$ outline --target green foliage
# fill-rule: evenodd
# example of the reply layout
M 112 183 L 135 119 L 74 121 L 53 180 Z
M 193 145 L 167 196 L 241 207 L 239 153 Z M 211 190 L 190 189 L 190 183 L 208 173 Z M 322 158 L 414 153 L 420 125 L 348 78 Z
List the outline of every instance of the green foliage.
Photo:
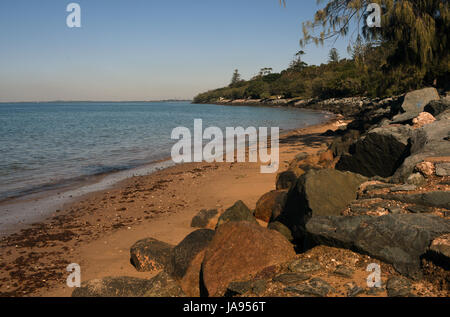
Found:
M 279 73 L 271 73 L 271 68 L 263 68 L 258 76 L 248 81 L 233 80 L 229 87 L 214 90 L 199 95 L 193 100 L 200 103 L 215 102 L 221 99 L 235 99 L 246 98 L 261 99 L 279 96 L 286 98 L 325 98 L 355 96 L 384 97 L 400 94 L 415 89 L 432 85 L 445 89 L 450 89 L 450 52 L 448 36 L 450 32 L 450 15 L 447 0 L 317 0 L 326 3 L 323 9 L 317 11 L 312 21 L 306 22 L 303 26 L 303 37 L 300 42 L 302 47 L 308 43 L 323 44 L 325 40 L 350 33 L 350 26 L 356 25 L 357 31 L 356 41 L 350 41 L 349 50 L 352 60 L 340 60 L 336 49 L 330 50 L 329 63 L 318 66 L 309 66 L 301 60 L 305 51 L 297 52 L 288 69 Z M 368 3 L 378 3 L 383 10 L 381 28 L 365 28 L 366 10 Z M 311 34 L 318 28 L 322 29 L 319 34 Z M 285 0 L 280 0 L 281 4 L 285 5 Z

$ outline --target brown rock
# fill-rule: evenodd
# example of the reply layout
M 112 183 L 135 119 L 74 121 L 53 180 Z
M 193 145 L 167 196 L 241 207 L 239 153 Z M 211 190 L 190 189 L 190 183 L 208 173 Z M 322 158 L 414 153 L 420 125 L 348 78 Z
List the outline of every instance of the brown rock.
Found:
M 263 195 L 258 201 L 256 205 L 255 213 L 255 217 L 263 221 L 268 222 L 272 219 L 276 219 L 281 213 L 284 206 L 286 202 L 287 192 L 286 190 L 274 190 Z
M 212 241 L 206 250 L 204 259 L 202 265 L 202 281 L 206 294 L 210 296 L 223 296 L 229 283 L 238 280 L 247 280 L 252 277 L 265 268 L 274 265 L 280 264 L 286 262 L 295 257 L 295 253 L 292 245 L 278 232 L 247 222 L 230 222 L 219 227 Z
M 413 119 L 413 128 L 415 128 L 415 129 L 423 127 L 425 125 L 432 123 L 437 120 L 434 117 L 434 116 L 427 112 L 422 112 L 417 117 Z
M 201 297 L 200 288 L 200 275 L 201 267 L 204 257 L 204 251 L 201 251 L 194 257 L 189 266 L 183 278 L 178 281 L 180 285 L 185 294 L 189 297 Z
M 147 238 L 137 242 L 132 246 L 130 250 L 131 262 L 139 272 L 144 272 L 163 269 L 170 270 L 171 268 L 171 251 L 173 246 L 158 240 L 151 238 Z
M 433 175 L 435 171 L 435 167 L 433 163 L 426 161 L 428 162 L 423 162 L 419 163 L 415 166 L 415 170 L 421 173 L 423 176 L 428 177 Z

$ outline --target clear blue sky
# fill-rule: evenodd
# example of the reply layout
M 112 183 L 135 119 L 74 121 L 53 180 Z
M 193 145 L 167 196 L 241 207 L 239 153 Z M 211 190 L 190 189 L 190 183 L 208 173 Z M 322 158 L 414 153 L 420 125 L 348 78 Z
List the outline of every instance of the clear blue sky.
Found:
M 285 69 L 299 48 L 302 22 L 312 18 L 317 7 L 316 0 L 288 0 L 286 8 L 281 7 L 276 0 L 60 0 L 0 0 L 0 101 L 91 100 L 147 100 L 177 98 L 191 98 L 199 92 L 227 85 L 234 69 L 238 68 L 244 79 L 251 78 L 261 67 L 272 67 L 276 72 Z M 329 49 L 335 45 L 342 57 L 346 56 L 347 41 L 340 40 L 334 44 L 329 42 L 322 47 L 309 46 L 304 49 L 308 54 L 303 59 L 310 64 L 326 62 Z M 81 5 L 81 28 L 67 28 L 66 23 L 66 5 L 75 1 Z

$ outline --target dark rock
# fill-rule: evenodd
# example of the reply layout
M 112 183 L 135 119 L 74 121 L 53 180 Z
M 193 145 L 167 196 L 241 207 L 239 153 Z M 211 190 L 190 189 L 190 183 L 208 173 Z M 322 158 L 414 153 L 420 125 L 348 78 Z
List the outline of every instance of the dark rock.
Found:
M 432 211 L 429 207 L 417 205 L 412 205 L 407 207 L 407 210 L 413 213 L 428 213 Z
M 283 283 L 281 284 L 288 285 L 297 284 L 306 280 L 310 279 L 310 276 L 302 273 L 285 273 L 277 276 L 273 278 L 273 281 L 276 282 Z
M 439 100 L 434 100 L 427 104 L 429 105 L 425 106 L 424 111 L 427 112 L 431 114 L 435 117 L 447 110 L 450 109 L 450 102 L 449 100 L 441 99 Z
M 183 278 L 190 265 L 192 261 L 196 256 L 198 254 L 206 248 L 214 237 L 215 231 L 207 229 L 200 229 L 193 232 L 187 236 L 178 245 L 173 248 L 171 256 L 172 260 L 172 272 L 173 276 L 179 279 Z
M 347 285 L 348 292 L 347 293 L 347 297 L 355 297 L 363 293 L 364 293 L 365 290 L 362 288 L 357 286 L 356 283 L 352 282 Z
M 294 258 L 295 252 L 292 245 L 279 233 L 249 222 L 230 222 L 222 225 L 218 228 L 214 237 L 206 250 L 202 266 L 202 284 L 205 291 L 205 295 L 214 296 L 222 296 L 225 292 L 228 285 L 233 281 L 248 280 L 267 267 L 284 263 Z
M 387 293 L 389 297 L 407 297 L 411 295 L 411 284 L 409 280 L 403 277 L 393 277 L 388 280 L 386 285 Z
M 206 228 L 211 220 L 212 219 L 216 216 L 217 216 L 218 212 L 216 209 L 211 210 L 207 210 L 203 209 L 195 216 L 193 218 L 191 222 L 191 227 L 196 228 Z
M 388 207 L 388 211 L 393 214 L 401 214 L 403 213 L 403 209 L 399 207 L 395 206 L 390 206 L 392 207 Z
M 391 192 L 411 191 L 413 191 L 417 189 L 417 187 L 415 185 L 407 184 L 408 185 L 404 184 L 406 185 L 397 186 L 390 189 Z
M 293 241 L 293 237 L 291 232 L 289 228 L 280 222 L 276 221 L 274 222 L 270 222 L 267 228 L 271 230 L 273 230 L 277 231 L 283 235 L 289 242 L 291 242 Z
M 228 222 L 233 222 L 246 221 L 258 224 L 258 223 L 252 212 L 250 210 L 242 201 L 237 201 L 233 206 L 229 208 L 220 216 L 217 224 L 216 229 L 221 225 Z
M 313 217 L 306 226 L 309 236 L 315 243 L 352 250 L 369 255 L 391 264 L 401 273 L 415 278 L 420 276 L 420 258 L 426 251 L 432 240 L 441 235 L 450 232 L 450 221 L 434 215 L 414 214 L 400 214 L 398 215 L 389 215 L 377 217 L 363 216 L 337 217 Z
M 287 197 L 287 190 L 276 190 L 267 193 L 262 196 L 256 204 L 255 213 L 255 217 L 263 221 L 268 222 L 272 220 L 276 220 L 281 213 L 285 206 L 286 201 Z
M 130 250 L 131 262 L 136 269 L 141 272 L 151 271 L 156 270 L 165 269 L 169 271 L 171 270 L 171 253 L 173 246 L 164 242 L 151 238 L 147 238 L 137 242 L 132 246 Z
M 314 278 L 308 282 L 285 288 L 283 291 L 297 294 L 303 296 L 311 296 L 324 297 L 334 290 L 327 282 L 326 282 L 318 278 Z
M 443 208 L 450 209 L 450 191 L 431 191 L 433 192 L 428 192 L 413 194 L 383 194 L 373 196 L 378 197 L 389 200 L 393 200 L 403 202 L 403 203 L 414 204 L 425 206 Z
M 367 180 L 365 177 L 349 172 L 344 172 L 327 169 L 314 171 L 314 170 L 309 171 L 298 179 L 297 184 L 289 192 L 286 204 L 286 208 L 280 216 L 279 221 L 288 226 L 296 240 L 303 240 L 304 225 L 311 216 L 338 215 L 347 207 L 347 205 L 357 197 L 357 192 L 360 184 Z
M 267 285 L 266 281 L 259 279 L 257 280 L 241 281 L 235 282 L 231 282 L 228 286 L 224 296 L 226 297 L 230 297 L 239 296 L 249 293 L 256 295 L 258 295 L 262 293 L 266 290 L 267 286 Z
M 378 175 L 384 177 L 388 177 L 394 174 L 398 167 L 402 164 L 404 160 L 409 154 L 409 139 L 412 133 L 410 126 L 386 126 L 388 127 L 376 128 L 369 131 L 365 136 L 361 138 L 354 144 L 350 150 L 350 154 L 342 156 L 336 165 L 336 169 L 354 172 L 370 177 Z
M 297 259 L 292 262 L 288 265 L 289 269 L 291 272 L 300 273 L 309 273 L 317 271 L 321 269 L 321 266 L 319 262 L 315 259 Z
M 369 185 L 365 188 L 364 192 L 369 192 L 375 190 L 383 189 L 387 188 L 391 188 L 395 186 L 394 184 L 384 183 L 376 183 L 378 184 L 373 184 Z
M 76 288 L 72 293 L 72 297 L 183 297 L 184 294 L 178 284 L 166 273 L 162 272 L 150 280 L 131 277 L 108 277 L 84 282 L 80 288 Z
M 293 171 L 289 170 L 281 172 L 277 175 L 276 182 L 276 189 L 279 190 L 290 189 L 295 183 L 297 179 L 297 175 Z
M 348 278 L 352 278 L 354 274 L 354 271 L 350 268 L 343 265 L 338 265 L 335 270 L 334 273 L 336 275 L 342 276 Z

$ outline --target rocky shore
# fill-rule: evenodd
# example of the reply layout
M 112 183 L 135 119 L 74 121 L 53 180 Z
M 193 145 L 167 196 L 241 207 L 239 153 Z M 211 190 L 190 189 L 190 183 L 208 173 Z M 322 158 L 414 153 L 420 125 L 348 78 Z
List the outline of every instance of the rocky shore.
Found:
M 323 134 L 331 138 L 327 148 L 312 153 L 297 153 L 286 170 L 279 173 L 276 179 L 276 188 L 260 197 L 253 211 L 240 200 L 221 212 L 212 205 L 207 205 L 192 219 L 191 226 L 196 229 L 175 246 L 149 237 L 143 237 L 130 248 L 129 259 L 137 271 L 158 273 L 150 279 L 130 277 L 110 277 L 84 282 L 71 296 L 337 296 L 342 297 L 365 296 L 449 296 L 450 270 L 450 102 L 432 87 L 397 97 L 381 100 L 356 99 L 325 101 L 320 104 L 310 101 L 275 100 L 272 104 L 289 105 L 312 109 L 332 111 L 351 121 Z M 381 279 L 379 284 L 369 285 L 368 278 L 379 271 Z M 249 104 L 248 101 L 231 101 L 221 100 L 225 104 Z M 258 105 L 262 101 L 250 101 Z

